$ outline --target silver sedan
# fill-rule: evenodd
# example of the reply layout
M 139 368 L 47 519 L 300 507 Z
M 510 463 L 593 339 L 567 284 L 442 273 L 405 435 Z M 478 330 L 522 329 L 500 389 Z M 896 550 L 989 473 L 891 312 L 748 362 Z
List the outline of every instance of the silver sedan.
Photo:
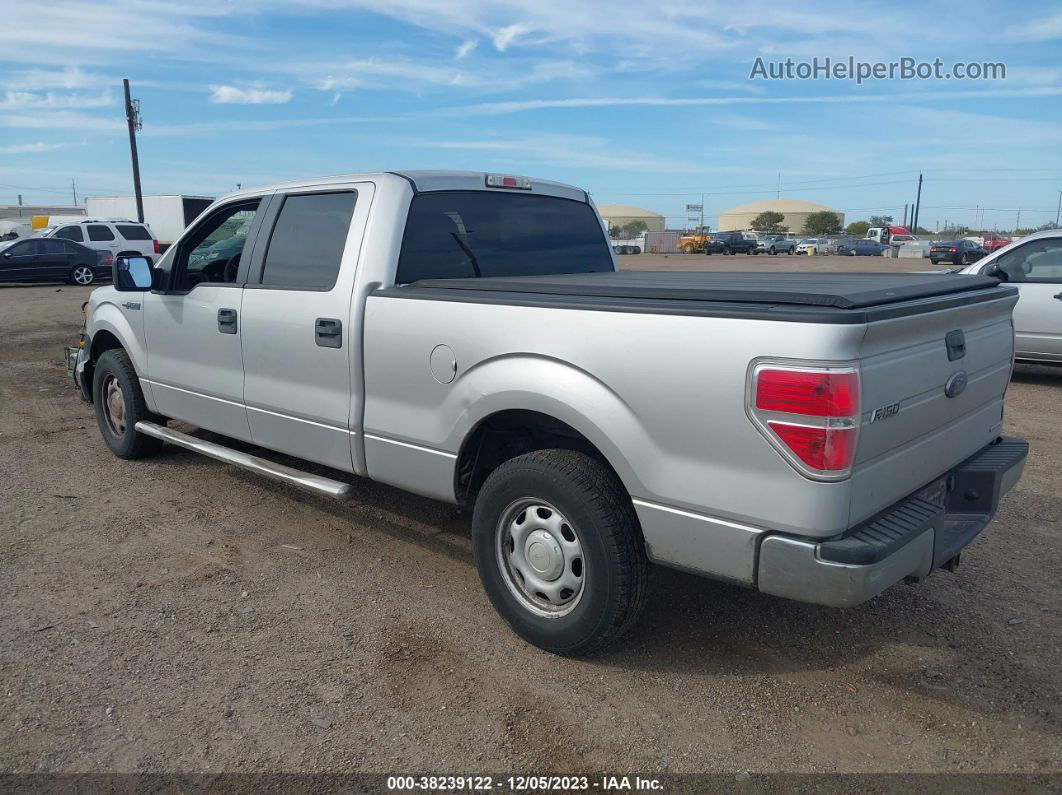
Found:
M 1013 314 L 1016 338 L 1016 359 L 1020 361 L 1062 364 L 1062 229 L 1055 229 L 1029 235 L 1002 248 L 973 264 L 962 269 L 959 273 L 993 275 L 1018 288 L 1020 297 Z

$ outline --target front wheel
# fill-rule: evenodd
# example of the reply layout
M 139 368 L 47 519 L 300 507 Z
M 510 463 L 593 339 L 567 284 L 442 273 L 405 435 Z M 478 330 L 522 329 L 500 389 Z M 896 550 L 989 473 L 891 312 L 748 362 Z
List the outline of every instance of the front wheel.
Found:
M 540 648 L 562 655 L 586 655 L 619 638 L 636 621 L 646 598 L 648 566 L 641 532 L 631 499 L 613 472 L 596 459 L 577 451 L 552 449 L 527 453 L 503 463 L 487 478 L 476 500 L 473 518 L 473 549 L 481 581 L 494 607 L 516 634 Z
M 133 459 L 153 454 L 162 448 L 164 443 L 160 440 L 135 431 L 135 424 L 142 420 L 151 421 L 155 419 L 147 407 L 136 372 L 127 353 L 122 348 L 105 351 L 96 365 L 93 377 L 93 393 L 95 412 L 102 437 L 113 453 L 120 458 Z
M 691 244 L 685 244 L 682 249 L 685 254 L 693 254 L 696 248 Z
M 72 284 L 84 286 L 92 284 L 95 279 L 95 273 L 91 267 L 84 265 L 76 265 L 70 272 L 68 276 L 68 281 Z

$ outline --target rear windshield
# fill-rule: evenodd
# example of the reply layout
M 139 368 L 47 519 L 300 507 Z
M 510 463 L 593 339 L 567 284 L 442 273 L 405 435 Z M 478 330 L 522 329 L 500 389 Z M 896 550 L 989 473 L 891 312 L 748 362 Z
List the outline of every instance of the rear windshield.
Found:
M 602 272 L 614 270 L 610 249 L 601 224 L 592 208 L 586 203 L 554 197 L 483 191 L 449 191 L 420 194 L 413 198 L 408 215 L 396 279 L 399 284 L 438 278 L 495 277 Z
M 126 225 L 118 224 L 116 227 L 121 235 L 128 240 L 152 240 L 152 236 L 145 227 L 137 225 Z

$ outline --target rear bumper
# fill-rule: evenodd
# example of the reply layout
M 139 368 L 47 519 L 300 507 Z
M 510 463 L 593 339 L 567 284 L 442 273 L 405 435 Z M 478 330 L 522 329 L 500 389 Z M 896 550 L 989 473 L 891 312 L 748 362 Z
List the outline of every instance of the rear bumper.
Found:
M 906 577 L 923 577 L 938 568 L 952 563 L 993 517 L 1001 497 L 1015 485 L 1021 475 L 1028 452 L 1028 443 L 1018 438 L 1001 438 L 917 493 L 835 539 L 818 542 L 786 535 L 769 535 L 760 542 L 756 578 L 759 591 L 796 600 L 831 606 L 849 606 L 861 603 Z

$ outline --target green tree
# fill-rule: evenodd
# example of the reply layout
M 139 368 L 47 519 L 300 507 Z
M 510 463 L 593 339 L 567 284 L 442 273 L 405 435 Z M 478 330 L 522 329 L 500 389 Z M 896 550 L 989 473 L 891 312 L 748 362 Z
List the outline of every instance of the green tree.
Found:
M 617 225 L 611 225 L 608 231 L 610 238 L 619 238 L 622 233 L 622 229 Z
M 637 237 L 648 230 L 648 224 L 642 220 L 634 220 L 629 222 L 622 227 L 622 232 L 627 239 Z
M 831 211 L 819 211 L 809 214 L 805 222 L 804 233 L 810 236 L 821 236 L 831 234 L 841 229 L 841 224 L 840 217 L 835 213 Z
M 872 215 L 869 220 L 869 227 L 883 227 L 891 225 L 893 222 L 893 217 L 890 215 Z
M 848 235 L 861 238 L 864 237 L 871 226 L 871 223 L 867 221 L 858 221 L 849 224 L 845 230 Z
M 751 223 L 751 228 L 756 231 L 767 233 L 784 232 L 789 228 L 781 226 L 784 216 L 783 214 L 775 211 L 764 211 L 754 218 Z

